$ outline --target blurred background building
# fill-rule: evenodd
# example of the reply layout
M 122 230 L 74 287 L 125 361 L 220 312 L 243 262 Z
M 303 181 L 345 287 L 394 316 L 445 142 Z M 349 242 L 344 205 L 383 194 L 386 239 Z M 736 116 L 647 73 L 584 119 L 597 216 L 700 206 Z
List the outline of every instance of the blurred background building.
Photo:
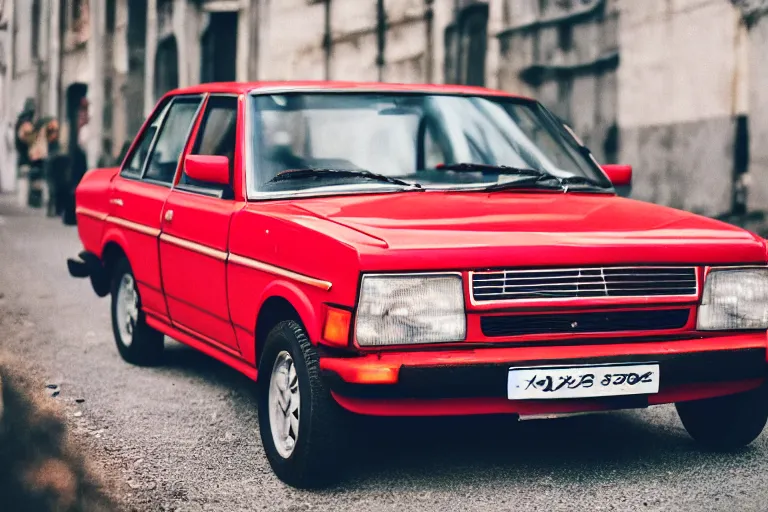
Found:
M 748 210 L 768 209 L 768 7 L 767 0 L 0 0 L 0 117 L 7 123 L 13 120 L 27 97 L 34 97 L 40 113 L 58 116 L 67 125 L 72 108 L 86 85 L 91 117 L 86 138 L 90 165 L 107 155 L 115 158 L 126 141 L 130 141 L 159 97 L 172 88 L 208 81 L 294 79 L 318 79 L 405 82 L 444 82 L 480 85 L 536 96 L 568 123 L 604 163 L 631 163 L 635 168 L 634 197 L 713 216 Z M 0 190 L 13 190 L 15 174 L 10 145 L 0 143 Z

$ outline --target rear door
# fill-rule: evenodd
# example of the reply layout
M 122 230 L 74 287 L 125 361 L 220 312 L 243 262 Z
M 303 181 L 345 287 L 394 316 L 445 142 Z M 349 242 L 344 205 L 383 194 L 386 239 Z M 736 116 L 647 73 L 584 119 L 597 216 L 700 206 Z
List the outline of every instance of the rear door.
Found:
M 110 198 L 110 210 L 108 218 L 110 228 L 117 231 L 116 237 L 125 251 L 135 276 L 143 307 L 147 312 L 167 321 L 168 312 L 162 292 L 158 248 L 158 238 L 160 234 L 162 209 L 170 191 L 183 147 L 203 99 L 201 95 L 170 98 L 156 108 L 128 156 L 120 174 L 113 180 Z
M 234 170 L 243 166 L 235 152 L 238 125 L 239 101 L 237 95 L 210 95 L 189 154 L 228 156 L 230 166 L 230 186 L 221 186 L 203 182 L 195 182 L 182 171 L 164 206 L 160 244 L 160 255 L 163 285 L 172 322 L 175 327 L 233 354 L 240 354 L 229 313 L 226 283 L 226 268 L 230 220 L 234 212 L 244 207 L 244 201 L 235 199 L 232 185 Z

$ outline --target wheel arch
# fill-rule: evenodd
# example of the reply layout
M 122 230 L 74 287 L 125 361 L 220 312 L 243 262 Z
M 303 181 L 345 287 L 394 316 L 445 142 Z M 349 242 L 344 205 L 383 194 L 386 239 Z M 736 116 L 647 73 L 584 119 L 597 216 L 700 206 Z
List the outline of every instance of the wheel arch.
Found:
M 123 233 L 121 233 L 119 229 L 113 228 L 106 231 L 102 240 L 101 252 L 100 257 L 105 268 L 110 274 L 120 256 L 124 257 L 130 260 L 126 248 L 128 244 Z
M 115 240 L 111 240 L 106 242 L 102 250 L 102 256 L 101 258 L 107 275 L 111 278 L 115 266 L 121 257 L 125 257 L 127 260 L 127 255 L 121 244 Z
M 266 338 L 270 331 L 279 323 L 286 320 L 295 320 L 304 328 L 311 342 L 315 343 L 318 339 L 321 327 L 319 321 L 320 316 L 307 295 L 299 287 L 287 282 L 275 282 L 265 289 L 260 302 L 254 331 L 255 335 L 255 362 L 258 367 Z
M 90 255 L 91 264 L 90 267 L 90 280 L 92 288 L 98 297 L 102 298 L 109 295 L 114 271 L 114 266 L 121 257 L 126 257 L 125 249 L 117 240 L 111 239 L 105 242 L 101 248 L 98 255 L 86 251 L 80 255 Z

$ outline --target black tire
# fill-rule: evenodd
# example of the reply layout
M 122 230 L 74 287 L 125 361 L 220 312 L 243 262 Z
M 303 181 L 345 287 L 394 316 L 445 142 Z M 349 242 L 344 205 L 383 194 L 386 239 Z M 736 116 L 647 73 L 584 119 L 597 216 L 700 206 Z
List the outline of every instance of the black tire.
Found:
M 758 388 L 742 393 L 709 399 L 676 403 L 676 408 L 683 425 L 691 437 L 705 448 L 716 451 L 731 451 L 740 449 L 750 444 L 760 435 L 768 421 L 768 384 L 763 384 Z
M 145 315 L 141 308 L 141 298 L 135 288 L 135 279 L 128 260 L 123 257 L 115 264 L 111 284 L 111 315 L 113 332 L 119 354 L 126 361 L 134 365 L 147 366 L 153 366 L 159 364 L 162 360 L 164 345 L 164 335 L 147 324 Z M 120 323 L 125 321 L 118 318 L 118 297 L 120 292 L 121 282 L 127 277 L 133 282 L 137 299 L 136 306 L 137 310 L 136 319 L 132 324 L 132 333 L 130 342 L 123 339 Z
M 342 411 L 330 394 L 321 377 L 317 352 L 309 340 L 302 326 L 294 320 L 282 321 L 270 331 L 265 342 L 259 367 L 258 410 L 261 437 L 268 461 L 278 478 L 290 486 L 304 489 L 324 487 L 336 483 L 340 477 L 341 463 L 345 454 Z M 280 454 L 273 438 L 269 407 L 269 395 L 273 369 L 279 355 L 288 352 L 294 365 L 298 384 L 299 407 L 298 430 L 292 452 L 286 457 Z

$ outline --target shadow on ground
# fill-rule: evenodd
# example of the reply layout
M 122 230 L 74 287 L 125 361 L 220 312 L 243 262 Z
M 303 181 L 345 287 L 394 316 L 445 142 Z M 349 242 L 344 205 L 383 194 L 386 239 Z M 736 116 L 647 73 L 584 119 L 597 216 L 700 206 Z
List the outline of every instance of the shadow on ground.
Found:
M 101 484 L 80 456 L 78 450 L 69 441 L 67 427 L 56 404 L 39 390 L 44 389 L 42 385 L 35 386 L 18 371 L 18 363 L 3 361 L 0 365 L 0 510 L 20 512 L 88 512 L 117 510 L 116 506 L 102 489 Z

